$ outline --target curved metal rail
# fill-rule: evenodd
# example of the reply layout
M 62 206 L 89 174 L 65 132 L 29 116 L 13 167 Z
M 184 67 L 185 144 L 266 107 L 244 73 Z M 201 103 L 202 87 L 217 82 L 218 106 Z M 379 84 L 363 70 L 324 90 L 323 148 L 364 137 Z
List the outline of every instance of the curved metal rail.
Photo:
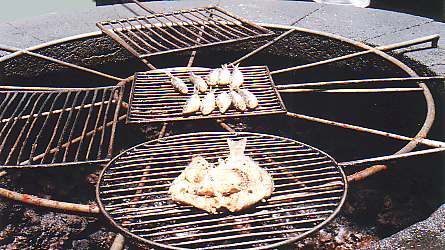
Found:
M 141 144 L 124 152 L 113 159 L 101 173 L 96 193 L 100 208 L 107 218 L 125 234 L 148 243 L 173 249 L 195 248 L 206 249 L 223 248 L 227 249 L 238 248 L 269 248 L 293 242 L 316 230 L 328 222 L 337 214 L 345 199 L 347 187 L 347 182 L 343 172 L 332 158 L 319 150 L 293 140 L 271 135 L 242 132 L 236 133 L 202 132 L 171 136 Z M 227 138 L 247 138 L 246 154 L 251 157 L 271 174 L 275 183 L 275 191 L 268 201 L 254 208 L 234 214 L 211 215 L 189 206 L 178 205 L 172 202 L 167 191 L 172 180 L 181 173 L 193 155 L 201 155 L 211 162 L 228 154 Z

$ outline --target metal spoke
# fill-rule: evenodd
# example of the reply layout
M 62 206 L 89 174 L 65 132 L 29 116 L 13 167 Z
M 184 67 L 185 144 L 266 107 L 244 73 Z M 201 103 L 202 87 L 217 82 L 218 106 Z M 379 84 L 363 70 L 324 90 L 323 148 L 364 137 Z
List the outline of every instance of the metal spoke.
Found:
M 445 147 L 445 143 L 443 142 L 428 139 L 420 138 L 412 138 L 405 136 L 373 129 L 371 129 L 359 126 L 343 123 L 315 117 L 287 112 L 287 116 L 291 117 L 310 121 L 338 127 L 349 129 L 356 131 L 369 133 L 395 139 L 407 141 L 416 141 L 422 144 L 433 147 Z
M 231 64 L 236 64 L 240 63 L 245 60 L 263 50 L 277 42 L 282 39 L 294 32 L 297 29 L 290 29 L 279 36 L 274 38 L 274 39 L 261 46 L 245 55 L 238 59 L 232 62 Z
M 195 49 L 194 51 L 192 51 L 189 59 L 187 65 L 187 67 L 192 67 L 193 64 L 196 56 L 197 52 Z M 199 31 L 199 36 L 202 36 L 203 31 Z M 199 43 L 201 38 L 199 37 L 198 36 L 197 43 Z M 201 29 L 204 30 L 205 26 L 203 26 L 205 25 L 201 26 Z M 211 18 L 213 14 L 214 13 L 210 14 L 209 18 Z
M 275 85 L 278 90 L 292 89 L 311 87 L 322 87 L 336 85 L 351 85 L 355 84 L 378 83 L 401 82 L 407 82 L 428 81 L 441 80 L 445 80 L 445 76 L 434 76 L 430 77 L 407 77 L 387 78 L 365 79 L 344 80 L 336 81 L 327 81 L 308 83 L 286 84 Z
M 368 54 L 373 53 L 377 51 L 388 51 L 407 47 L 427 42 L 433 42 L 439 38 L 439 35 L 431 35 L 433 36 L 428 36 L 407 41 L 378 47 L 354 53 L 349 54 L 342 56 L 311 63 L 283 69 L 272 71 L 270 72 L 272 75 L 277 74 L 309 68 L 314 67 L 320 66 L 328 64 L 335 62 L 341 61 Z
M 42 55 L 34 52 L 32 52 L 26 49 L 22 49 L 10 47 L 8 47 L 15 50 L 16 51 L 13 51 L 18 53 L 18 55 L 23 54 L 28 54 L 28 55 L 36 57 L 57 63 L 64 66 L 76 69 L 94 74 L 114 80 L 121 81 L 124 79 L 114 76 L 91 69 L 74 64 L 70 63 L 57 59 L 47 56 Z M 0 57 L 0 62 L 2 62 L 2 60 Z
M 399 154 L 392 155 L 365 159 L 357 160 L 346 162 L 339 163 L 339 166 L 346 167 L 356 166 L 361 165 L 368 164 L 372 164 L 394 160 L 402 159 L 415 156 L 419 156 L 433 153 L 444 152 L 445 150 L 445 145 L 443 145 L 443 147 L 425 150 L 416 151 L 407 153 Z
M 376 89 L 331 89 L 327 90 L 321 89 L 285 89 L 279 90 L 279 92 L 284 93 L 338 93 L 390 93 L 411 92 L 416 92 L 423 91 L 423 89 L 421 88 L 378 88 Z

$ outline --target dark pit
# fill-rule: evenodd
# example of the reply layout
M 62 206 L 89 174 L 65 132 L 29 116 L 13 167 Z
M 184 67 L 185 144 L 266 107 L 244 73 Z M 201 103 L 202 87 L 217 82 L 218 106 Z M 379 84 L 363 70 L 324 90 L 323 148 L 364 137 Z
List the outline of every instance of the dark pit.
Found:
M 322 230 L 294 244 L 295 248 L 332 249 L 339 246 L 357 248 L 386 237 L 428 217 L 443 202 L 445 174 L 439 156 L 434 155 L 388 163 L 389 170 L 349 187 L 347 199 L 339 215 Z M 380 93 L 354 94 L 304 93 L 282 95 L 288 111 L 334 120 L 414 137 L 424 122 L 426 106 L 424 97 L 420 92 L 411 93 L 389 94 Z M 0 245 L 22 249 L 38 245 L 44 248 L 108 249 L 113 241 L 115 229 L 102 218 L 79 215 L 68 215 L 55 211 L 23 205 L 3 199 L 0 203 Z M 271 134 L 291 138 L 322 149 L 340 162 L 393 154 L 407 143 L 381 137 L 276 115 L 263 117 L 230 119 L 225 122 L 237 130 Z M 30 169 L 13 171 L 5 177 L 2 186 L 18 191 L 56 200 L 87 204 L 95 200 L 94 187 L 100 166 L 83 166 L 52 169 Z M 92 36 L 43 48 L 36 52 L 95 69 L 124 78 L 138 71 L 148 70 L 143 65 L 105 36 Z M 318 61 L 363 50 L 348 43 L 330 38 L 302 32 L 294 32 L 293 34 L 246 61 L 244 65 L 266 65 L 272 70 Z M 75 70 L 72 70 L 25 55 L 0 63 L 0 82 L 6 85 L 26 86 L 77 87 L 114 86 L 117 82 Z M 371 54 L 350 60 L 274 77 L 275 84 L 389 77 L 408 77 L 407 73 L 395 65 L 376 55 Z M 258 41 L 234 45 L 217 46 L 200 50 L 193 66 L 213 68 L 238 58 L 262 43 Z M 120 123 L 117 132 L 116 153 L 147 140 L 157 138 L 161 124 L 137 125 L 128 125 Z M 167 135 L 205 131 L 222 131 L 214 121 L 202 120 L 189 122 L 178 122 L 168 128 Z M 430 133 L 430 138 L 442 138 L 443 115 L 440 109 L 443 105 L 443 90 L 438 81 L 430 85 L 438 108 L 436 121 Z M 177 54 L 154 57 L 151 62 L 159 68 L 184 66 L 189 59 L 189 51 Z M 394 55 L 422 75 L 431 75 L 427 68 L 398 55 Z M 370 87 L 416 87 L 414 83 L 397 83 L 365 86 Z M 348 175 L 364 168 L 354 167 L 345 170 Z M 138 245 L 132 244 L 129 248 L 138 249 Z M 279 33 L 284 31 L 275 29 Z

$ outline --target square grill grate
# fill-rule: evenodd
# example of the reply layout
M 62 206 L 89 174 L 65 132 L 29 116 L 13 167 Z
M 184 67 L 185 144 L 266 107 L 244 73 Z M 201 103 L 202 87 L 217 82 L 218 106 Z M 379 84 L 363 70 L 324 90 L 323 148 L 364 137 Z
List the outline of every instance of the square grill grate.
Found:
M 212 7 L 189 9 L 191 10 L 182 10 L 169 13 L 163 13 L 140 16 L 124 19 L 99 22 L 97 25 L 102 31 L 124 47 L 136 57 L 143 58 L 155 55 L 185 50 L 194 49 L 206 46 L 227 43 L 249 39 L 273 35 L 273 32 L 241 18 L 237 17 L 218 7 Z
M 122 99 L 122 87 L 111 87 L 88 89 L 33 88 L 0 87 L 0 164 L 1 168 L 37 167 L 102 162 L 110 159 L 113 151 L 114 137 L 114 132 L 119 119 L 120 103 Z
M 259 105 L 256 109 L 243 112 L 238 111 L 231 107 L 226 113 L 221 114 L 217 108 L 209 115 L 205 116 L 199 112 L 187 116 L 182 114 L 182 108 L 193 93 L 190 91 L 185 95 L 181 95 L 171 86 L 170 79 L 165 72 L 165 70 L 157 70 L 136 73 L 130 99 L 130 107 L 128 111 L 127 123 L 142 123 L 168 121 L 190 120 L 214 118 L 221 118 L 262 115 L 281 114 L 286 113 L 286 109 L 275 87 L 267 66 L 250 66 L 239 68 L 243 74 L 245 80 L 242 88 L 248 89 L 257 97 Z M 168 70 L 175 76 L 184 80 L 190 90 L 193 89 L 193 85 L 189 80 L 189 72 L 193 72 L 197 75 L 202 76 L 206 76 L 210 71 L 210 69 L 204 68 L 173 68 Z M 217 95 L 221 92 L 230 90 L 228 86 L 221 87 L 217 85 L 215 95 Z M 206 93 L 202 93 L 199 97 L 203 98 Z

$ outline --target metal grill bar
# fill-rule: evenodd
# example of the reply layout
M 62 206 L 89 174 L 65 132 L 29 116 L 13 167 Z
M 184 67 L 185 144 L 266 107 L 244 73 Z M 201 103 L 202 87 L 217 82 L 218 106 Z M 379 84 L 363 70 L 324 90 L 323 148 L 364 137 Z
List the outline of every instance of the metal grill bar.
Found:
M 280 93 L 334 93 L 353 93 L 357 94 L 362 93 L 392 93 L 411 92 L 409 93 L 416 92 L 420 92 L 424 90 L 421 88 L 372 88 L 370 89 L 331 89 L 327 90 L 323 89 L 287 89 L 279 90 Z
M 198 243 L 203 244 L 201 243 L 220 241 L 226 240 L 243 238 L 250 237 L 265 236 L 265 235 L 269 236 L 275 234 L 280 234 L 293 233 L 309 231 L 312 228 L 300 228 L 296 229 L 288 230 L 284 230 L 269 232 L 264 232 L 245 234 L 228 236 L 218 237 L 214 237 L 210 239 L 203 239 L 188 241 L 178 243 L 170 244 L 174 246 L 178 246 L 189 245 Z M 242 231 L 246 231 L 246 229 L 241 229 L 243 230 L 231 230 L 234 232 Z M 248 228 L 250 229 L 254 229 L 253 226 L 252 228 Z M 292 223 L 287 223 L 290 224 L 294 224 Z M 144 236 L 146 235 L 141 235 Z
M 157 232 L 150 235 L 156 235 L 169 234 L 181 232 L 192 231 L 196 229 L 205 229 L 216 228 L 220 227 L 216 222 L 220 222 L 228 219 L 226 218 L 220 218 L 216 219 L 202 220 L 198 220 L 195 222 L 191 222 L 195 225 L 204 224 L 212 224 L 214 225 L 200 226 L 201 227 L 183 229 L 164 232 L 159 232 L 162 228 L 168 228 L 186 226 L 190 224 L 187 223 L 172 225 L 161 228 L 139 229 L 134 230 L 134 232 Z M 247 218 L 249 219 L 254 217 L 250 215 L 243 215 L 230 217 L 230 219 L 234 221 L 240 219 Z M 256 215 L 256 217 L 260 217 L 269 214 L 283 213 L 283 211 L 268 211 L 261 214 Z M 317 200 L 323 202 L 330 201 L 334 201 L 339 199 L 337 198 L 327 198 L 323 199 Z M 234 222 L 232 223 L 226 223 L 225 226 L 231 226 L 235 225 L 242 224 L 241 222 Z M 310 215 L 308 213 L 304 214 L 289 215 L 295 217 L 302 217 L 308 215 Z M 273 220 L 273 218 L 266 218 L 261 221 L 268 221 Z M 319 214 L 330 213 L 325 211 L 320 211 Z M 253 219 L 247 222 L 255 222 L 259 220 Z M 311 200 L 311 202 L 316 202 L 316 200 Z M 290 212 L 287 209 L 286 212 Z M 297 209 L 292 209 L 295 210 Z
M 282 161 L 279 163 L 284 163 L 288 164 L 291 163 L 298 163 L 300 164 L 306 162 L 312 161 L 316 161 L 326 159 L 326 157 L 316 157 L 314 158 L 310 158 L 298 160 Z M 142 170 L 138 169 L 134 170 L 124 171 L 114 173 L 110 173 L 104 176 L 106 176 L 125 175 L 130 173 L 134 173 L 143 172 Z M 162 166 L 158 168 L 150 168 L 151 171 L 165 171 L 173 169 L 179 169 L 181 170 L 185 168 L 183 167 L 165 167 L 165 169 L 164 170 Z M 277 163 L 264 163 L 263 166 L 277 165 Z M 140 164 L 133 164 L 131 168 L 136 167 Z M 285 167 L 281 168 L 275 168 L 281 170 L 287 168 Z M 141 164 L 145 164 L 145 161 L 144 163 Z M 305 170 L 308 171 L 310 170 Z
M 105 194 L 121 192 L 126 192 L 130 191 L 147 189 L 152 188 L 163 188 L 168 187 L 171 185 L 169 184 L 164 184 L 160 185 L 155 185 L 148 187 L 138 187 L 134 188 L 116 189 L 102 192 Z M 300 173 L 315 172 L 329 170 L 329 169 L 332 170 L 336 168 L 332 166 L 328 166 L 328 167 L 317 168 L 315 169 L 301 170 Z M 278 169 L 282 169 L 280 168 L 275 168 Z M 327 163 L 329 162 L 325 162 L 323 163 Z
M 288 196 L 278 196 L 272 200 L 272 199 L 267 202 L 271 205 L 261 205 L 257 206 L 258 209 L 262 209 L 281 208 L 286 206 L 290 206 L 302 204 L 314 203 L 324 201 L 324 202 L 329 201 L 339 200 L 339 197 L 319 198 L 325 195 L 338 193 L 343 191 L 340 189 L 335 190 L 313 193 L 305 193 L 299 194 L 298 198 L 317 197 L 310 199 L 306 199 L 302 201 L 285 202 L 289 200 Z M 119 215 L 129 213 L 152 213 L 169 210 L 173 210 L 179 213 L 179 211 L 186 212 L 190 212 L 192 207 L 183 205 L 173 204 L 168 205 L 164 205 L 153 207 L 148 207 L 134 208 L 134 207 L 115 210 L 110 210 L 110 214 L 115 215 Z M 228 218 L 218 218 L 220 219 L 198 220 L 191 223 L 198 224 L 217 221 L 225 220 Z M 138 222 L 135 224 L 125 224 L 125 226 L 132 226 L 139 225 L 148 224 L 148 222 Z M 236 218 L 242 218 L 252 216 L 251 213 L 247 215 L 237 215 Z M 170 227 L 185 226 L 181 224 L 173 224 L 175 225 L 165 226 L 166 228 Z M 259 215 L 263 214 L 267 214 L 273 210 L 263 212 Z M 204 212 L 198 215 L 201 216 L 208 216 Z M 192 222 L 188 222 L 184 225 L 188 225 Z M 278 212 L 283 211 L 277 210 Z M 294 198 L 298 196 L 292 197 Z
M 120 177 L 112 178 L 106 178 L 107 181 L 126 180 L 138 178 L 145 176 L 147 177 L 164 175 L 177 174 L 181 173 L 183 169 L 176 171 L 169 171 L 159 172 L 142 175 L 133 175 Z M 200 155 L 207 158 L 206 159 L 212 160 L 216 160 L 219 158 L 217 157 L 211 157 L 213 158 L 208 157 L 208 154 L 202 154 Z M 257 157 L 254 159 L 260 160 L 262 160 L 271 159 L 266 157 L 261 158 Z M 141 171 L 136 171 L 138 172 L 134 172 L 132 173 L 137 173 Z M 249 155 L 252 157 L 254 157 L 254 155 Z M 187 156 L 187 158 L 190 158 L 190 156 Z M 279 157 L 275 157 L 279 159 L 281 158 Z M 298 171 L 296 171 L 300 173 L 302 172 Z M 270 174 L 273 175 L 277 175 L 275 174 Z M 289 172 L 285 172 L 283 173 L 287 173 Z M 170 178 L 173 179 L 175 178 Z
M 28 141 L 31 135 L 31 131 L 33 131 L 34 126 L 35 126 L 38 119 L 37 118 L 42 116 L 42 113 L 44 109 L 44 107 L 48 105 L 48 103 L 54 94 L 55 93 L 49 93 L 45 101 L 41 106 L 37 115 L 33 116 L 32 115 L 28 116 L 28 119 L 32 119 L 33 120 L 27 133 L 25 137 L 24 141 Z M 22 155 L 24 151 L 25 144 L 24 142 L 21 146 L 17 160 L 18 162 L 22 162 Z M 10 151 L 12 152 L 14 151 L 17 145 Z M 16 140 L 19 142 L 20 137 Z M 23 128 L 25 129 L 26 128 L 26 124 Z M 9 162 L 9 160 L 6 161 Z
M 164 210 L 164 215 L 168 215 L 168 218 L 156 218 L 152 220 L 140 221 L 141 218 L 145 217 L 149 217 L 150 215 L 160 217 L 161 213 L 158 211 L 153 211 L 154 213 L 146 215 L 142 214 L 138 216 L 126 216 L 116 217 L 116 221 L 117 220 L 125 221 L 129 219 L 138 219 L 137 222 L 127 223 L 123 223 L 123 226 L 128 227 L 126 228 L 144 225 L 148 225 L 163 222 L 168 222 L 172 220 L 186 220 L 191 219 L 195 220 L 202 217 L 208 217 L 207 213 L 198 212 L 194 209 L 189 207 L 189 209 L 179 210 Z M 336 203 L 325 203 L 323 204 L 314 205 L 308 206 L 298 206 L 295 208 L 282 209 L 277 212 L 274 211 L 272 214 L 283 213 L 306 210 L 336 206 Z M 262 213 L 256 214 L 254 213 L 247 216 L 240 216 L 239 218 L 247 218 L 259 216 L 263 216 Z M 258 209 L 276 208 L 278 206 L 259 206 Z M 289 204 L 283 204 L 287 206 L 301 205 L 301 203 L 296 202 Z M 180 216 L 169 216 L 172 214 L 181 214 L 186 213 L 190 215 Z M 312 203 L 310 199 L 307 199 L 304 204 Z M 271 214 L 267 211 L 264 215 Z M 229 217 L 232 218 L 237 218 L 239 216 Z M 304 198 L 304 196 L 300 196 L 297 198 Z M 192 224 L 189 221 L 188 224 Z
M 97 129 L 99 125 L 100 119 L 96 119 L 92 136 L 92 138 L 89 143 L 87 152 L 86 157 L 89 158 L 90 156 L 92 146 L 94 142 L 96 133 L 97 133 Z M 85 138 L 86 131 L 85 127 L 82 132 L 82 135 L 79 145 L 82 145 L 83 143 L 83 138 Z M 103 116 L 102 113 L 102 111 L 104 107 L 104 105 L 100 105 L 99 111 L 98 112 L 99 116 Z M 97 97 L 98 93 L 95 89 L 93 96 L 93 100 L 95 101 Z M 91 106 L 88 112 L 88 118 L 91 116 L 93 110 L 92 106 Z M 106 95 L 102 95 L 101 102 L 101 103 L 105 103 L 106 101 Z M 78 149 L 76 153 L 76 159 L 78 159 L 78 156 L 80 152 L 80 149 Z M 87 125 L 84 127 L 88 126 L 89 120 L 91 119 L 87 119 Z
M 270 76 L 267 67 L 263 66 L 253 66 L 240 68 L 246 78 L 243 87 L 255 94 L 258 99 L 259 104 L 256 109 L 243 112 L 239 112 L 232 107 L 225 114 L 221 114 L 218 110 L 213 111 L 211 115 L 205 116 L 199 113 L 185 116 L 182 113 L 183 106 L 187 100 L 192 94 L 191 92 L 187 95 L 181 95 L 177 93 L 170 83 L 170 78 L 165 74 L 165 70 L 169 71 L 174 75 L 184 80 L 190 89 L 194 88 L 188 78 L 188 72 L 193 72 L 197 75 L 203 76 L 209 73 L 211 69 L 197 68 L 174 68 L 161 70 L 157 70 L 136 74 L 130 98 L 130 105 L 127 123 L 134 123 L 187 120 L 234 117 L 258 115 L 283 114 L 286 110 Z M 218 87 L 215 94 L 229 90 L 227 86 L 223 88 Z M 201 94 L 201 99 L 204 95 L 205 94 Z
M 401 77 L 391 78 L 357 79 L 350 80 L 334 81 L 327 81 L 307 83 L 287 84 L 276 85 L 277 90 L 283 90 L 293 88 L 318 87 L 322 87 L 336 85 L 345 85 L 375 83 L 379 83 L 402 82 L 413 82 L 428 81 L 441 80 L 445 80 L 445 76 L 434 76 L 430 77 Z
M 164 138 L 143 144 L 124 152 L 112 161 L 101 174 L 97 190 L 98 202 L 105 215 L 129 235 L 157 245 L 166 247 L 177 246 L 192 248 L 226 248 L 232 246 L 252 247 L 261 243 L 281 242 L 285 239 L 295 238 L 316 228 L 335 214 L 343 202 L 346 189 L 345 177 L 334 161 L 323 153 L 306 145 L 284 138 L 273 136 L 249 133 L 195 133 Z M 238 138 L 247 136 L 248 142 L 246 153 L 272 174 L 276 190 L 268 201 L 248 210 L 239 213 L 210 215 L 191 206 L 181 205 L 171 202 L 168 192 L 168 188 L 173 180 L 189 162 L 193 154 L 203 156 L 211 163 L 228 154 L 228 150 L 223 146 L 227 138 Z
M 13 151 L 17 146 L 18 142 L 16 141 L 13 146 L 11 151 L 8 155 L 7 160 L 6 158 L 6 163 L 8 163 L 12 155 Z M 20 116 L 24 112 L 26 107 L 31 103 L 31 101 L 35 95 L 36 94 L 32 94 L 28 101 L 23 108 L 20 114 Z M 0 148 L 4 148 L 5 147 L 5 143 L 7 142 L 9 134 L 6 134 L 4 139 L 0 147 Z M 0 139 L 2 135 L 6 130 L 3 130 L 7 128 L 10 122 L 8 121 L 7 125 L 3 127 L 3 128 L 0 134 Z M 16 123 L 16 120 L 14 120 L 11 126 L 12 127 L 14 127 Z M 26 97 L 26 95 L 23 95 L 24 99 L 22 99 L 23 101 Z M 19 104 L 17 111 L 21 108 Z M 22 133 L 23 129 L 22 131 L 19 133 Z M 37 102 L 39 100 L 38 98 Z M 34 108 L 33 109 L 34 111 Z
M 291 160 L 283 163 L 289 164 L 290 163 L 303 163 L 311 161 L 315 161 L 323 159 L 327 159 L 324 157 L 315 157 L 311 158 L 301 159 L 295 160 Z M 184 159 L 186 160 L 166 161 L 157 163 L 155 162 L 151 162 L 150 165 L 152 166 L 161 165 L 166 163 L 170 164 L 174 163 L 175 164 L 183 164 L 188 162 L 190 160 Z M 146 166 L 147 162 L 142 162 L 144 163 L 128 165 L 129 168 L 133 168 L 139 166 Z M 274 166 L 280 164 L 278 163 L 264 163 L 263 166 Z M 314 163 L 310 163 L 305 165 L 305 166 L 309 166 L 309 165 L 313 166 L 320 165 L 320 162 L 316 162 Z M 180 167 L 165 167 L 165 170 L 173 169 L 177 169 Z M 212 160 L 216 160 L 220 157 L 210 157 L 208 158 Z M 272 158 L 264 157 L 259 159 L 260 160 L 267 160 Z M 163 170 L 161 166 L 160 168 L 155 169 L 151 169 L 152 171 L 157 170 Z M 273 157 L 272 159 L 280 158 L 282 157 L 277 156 L 279 157 Z M 279 169 L 283 169 L 285 168 L 281 168 Z M 282 163 L 284 162 L 279 162 Z
M 316 190 L 322 188 L 326 188 L 335 187 L 339 185 L 336 183 L 329 183 L 325 184 L 307 187 L 290 190 L 275 191 L 274 194 L 284 194 L 291 193 L 299 191 L 305 191 Z M 131 202 L 127 202 L 123 204 L 119 204 L 106 206 L 107 209 L 112 209 L 116 208 L 129 206 L 134 205 L 149 204 L 164 201 L 168 201 L 171 199 L 169 198 L 163 198 L 148 200 L 139 201 Z M 297 183 L 290 183 L 286 185 L 276 185 L 277 188 L 282 187 L 294 186 L 310 184 L 319 182 L 335 180 L 339 181 L 342 179 L 339 177 L 334 177 L 332 178 L 326 178 L 322 180 L 304 181 Z M 145 193 L 145 196 L 150 195 L 154 195 L 167 194 L 167 191 L 163 191 L 161 192 L 157 192 Z M 170 183 L 175 179 L 173 178 L 164 179 L 164 181 L 170 181 Z M 131 218 L 137 218 L 142 217 L 140 216 L 135 216 Z M 301 194 L 298 194 L 298 197 L 301 197 Z M 113 200 L 119 200 L 118 198 Z M 275 198 L 270 198 L 273 200 Z
M 121 200 L 129 198 L 145 196 L 148 195 L 145 193 L 141 193 L 137 194 L 119 196 L 116 196 L 108 198 L 107 198 L 102 199 L 108 201 L 113 200 Z M 277 185 L 274 187 L 284 187 L 293 186 L 304 185 L 314 183 L 318 181 L 319 180 L 314 180 L 310 181 L 301 181 L 297 183 L 290 183 Z M 298 179 L 300 180 L 306 178 L 317 177 L 329 175 L 334 175 L 337 173 L 335 172 L 325 172 L 327 173 L 315 174 L 303 175 L 299 175 Z M 278 174 L 270 174 L 274 177 L 278 175 L 283 175 L 296 174 L 300 174 L 303 172 L 299 171 L 288 171 L 290 172 L 286 172 Z M 161 191 L 157 192 L 152 192 L 149 194 L 166 194 L 169 192 L 165 191 Z M 274 180 L 286 180 L 290 178 L 288 177 L 284 177 L 286 178 L 274 178 Z M 338 178 L 326 178 L 323 180 L 338 180 Z M 106 180 L 108 181 L 123 180 L 120 178 L 116 178 L 112 180 Z M 154 176 L 152 175 L 146 174 L 148 175 L 143 175 L 143 177 L 150 176 Z M 129 178 L 136 178 L 136 176 L 132 177 Z M 138 178 L 142 178 L 140 175 Z M 179 173 L 183 171 L 178 171 Z
M 5 88 L 0 87 L 0 105 L 2 111 L 0 115 L 0 164 L 2 168 L 69 165 L 73 163 L 91 163 L 105 160 L 111 158 L 114 135 L 114 129 L 117 123 L 120 106 L 120 102 L 111 98 L 115 96 L 122 96 L 122 87 L 112 87 L 92 89 L 32 88 L 9 87 Z M 95 133 L 86 132 L 99 130 L 98 126 L 92 127 L 93 121 L 102 121 L 103 125 L 100 130 L 110 136 L 104 137 L 100 143 L 89 143 L 88 150 L 82 141 L 91 141 L 96 137 Z M 103 147 L 108 154 L 99 154 L 93 157 L 87 156 L 85 151 L 101 152 Z M 109 113 L 99 113 L 96 111 L 106 105 L 109 109 Z M 98 96 L 110 96 L 109 100 L 100 102 L 96 100 Z
M 190 50 L 208 46 L 240 41 L 273 35 L 273 32 L 267 29 L 250 22 L 244 19 L 237 17 L 218 7 L 211 6 L 206 8 L 198 8 L 187 10 L 182 10 L 169 13 L 161 13 L 135 17 L 125 19 L 105 21 L 97 23 L 97 26 L 105 33 L 137 57 L 142 59 L 150 56 L 186 50 Z
M 121 186 L 128 184 L 137 184 L 141 183 L 156 182 L 152 180 L 142 180 L 140 181 L 131 182 L 123 184 L 122 183 L 110 184 L 106 185 L 107 188 Z M 321 161 L 323 162 L 318 162 L 306 164 L 300 165 L 300 167 L 303 166 L 305 167 L 310 166 L 317 166 L 325 164 L 331 162 L 329 161 Z M 286 162 L 279 162 L 281 163 L 270 164 L 264 163 L 263 166 L 268 165 L 272 165 L 287 164 Z M 306 160 L 302 160 L 299 162 L 304 162 L 314 160 L 318 160 L 315 158 L 311 158 L 313 159 Z M 291 167 L 287 167 L 287 168 L 291 168 L 294 166 L 289 166 Z M 297 161 L 293 161 L 294 163 Z M 218 158 L 213 158 L 216 159 Z M 324 159 L 326 159 L 325 157 Z
M 63 157 L 63 161 L 66 161 L 70 146 L 71 146 L 73 137 L 75 130 L 75 126 L 72 126 L 68 139 L 68 146 L 67 146 Z M 89 93 L 85 93 L 85 94 L 80 107 L 81 110 L 85 108 L 85 106 L 87 99 Z M 58 152 L 61 148 L 62 144 L 62 138 L 60 138 L 58 148 Z M 73 123 L 79 119 L 79 116 L 80 112 L 77 112 L 77 113 L 74 119 L 75 119 Z M 100 117 L 100 112 L 99 115 Z M 70 111 L 71 113 L 71 110 Z M 94 139 L 94 136 L 93 137 Z M 87 158 L 88 160 L 88 157 Z
M 77 100 L 79 96 L 80 92 L 76 92 L 75 95 L 71 110 L 69 111 L 68 116 L 65 123 L 63 128 L 62 133 L 59 139 L 56 150 L 57 150 L 54 154 L 52 161 L 52 163 L 55 163 L 57 156 L 60 151 L 65 133 L 66 133 L 68 128 L 70 125 L 72 116 L 73 116 L 74 107 L 76 106 Z M 85 96 L 83 99 L 85 99 L 81 102 L 82 104 L 80 105 L 83 105 L 85 101 L 86 97 L 86 94 Z M 73 127 L 75 121 L 73 121 L 73 123 L 71 126 L 72 130 L 74 129 L 74 125 Z M 78 113 L 77 111 L 76 116 L 78 116 L 79 112 Z M 64 152 L 67 153 L 67 152 L 68 151 Z

